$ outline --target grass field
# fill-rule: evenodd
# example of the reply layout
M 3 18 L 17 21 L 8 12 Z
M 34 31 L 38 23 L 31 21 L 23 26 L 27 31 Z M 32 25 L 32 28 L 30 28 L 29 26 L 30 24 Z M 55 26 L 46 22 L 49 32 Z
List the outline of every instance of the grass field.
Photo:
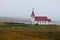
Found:
M 60 26 L 58 25 L 26 25 L 14 26 L 8 25 L 6 26 L 1 26 L 0 29 L 0 40 L 60 40 Z

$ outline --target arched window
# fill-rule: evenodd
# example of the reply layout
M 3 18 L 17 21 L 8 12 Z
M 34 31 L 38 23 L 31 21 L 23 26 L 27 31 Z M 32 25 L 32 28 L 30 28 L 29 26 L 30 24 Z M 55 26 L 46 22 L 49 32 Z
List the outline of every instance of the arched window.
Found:
M 46 20 L 45 23 L 46 25 Z
M 41 21 L 40 22 L 41 24 Z

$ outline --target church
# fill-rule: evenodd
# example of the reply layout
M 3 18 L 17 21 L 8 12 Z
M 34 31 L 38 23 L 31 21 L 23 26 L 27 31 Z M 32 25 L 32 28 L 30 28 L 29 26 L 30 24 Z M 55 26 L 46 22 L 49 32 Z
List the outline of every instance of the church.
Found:
M 40 24 L 38 25 L 42 24 L 46 25 L 47 24 L 51 24 L 51 19 L 50 19 L 46 16 L 36 16 L 34 12 L 34 9 L 32 9 L 31 19 L 31 23 L 34 24 Z

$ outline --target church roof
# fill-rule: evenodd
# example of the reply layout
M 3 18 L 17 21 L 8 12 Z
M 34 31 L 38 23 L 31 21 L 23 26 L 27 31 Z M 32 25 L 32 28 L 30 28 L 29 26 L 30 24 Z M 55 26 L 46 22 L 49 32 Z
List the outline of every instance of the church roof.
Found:
M 35 16 L 34 12 L 34 8 L 33 7 L 31 16 Z
M 35 16 L 34 12 L 32 12 L 31 16 Z
M 36 16 L 35 19 L 35 21 L 50 21 L 52 20 L 47 18 L 47 17 L 42 16 L 38 17 L 40 16 Z

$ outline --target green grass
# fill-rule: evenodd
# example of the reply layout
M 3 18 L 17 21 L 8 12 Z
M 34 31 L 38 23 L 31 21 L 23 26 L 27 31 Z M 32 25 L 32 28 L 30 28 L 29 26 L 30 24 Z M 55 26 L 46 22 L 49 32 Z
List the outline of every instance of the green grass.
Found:
M 0 40 L 32 40 L 30 39 L 37 40 L 60 40 L 60 26 L 58 25 L 16 25 L 18 26 L 10 25 L 6 25 L 4 26 L 0 26 L 0 32 L 1 36 L 0 34 Z M 2 28 L 2 32 L 1 30 Z M 17 29 L 18 29 L 18 30 L 17 31 Z M 3 38 L 2 39 L 2 37 L 3 37 Z
M 60 30 L 60 26 L 58 25 L 19 25 L 15 26 L 11 25 L 8 25 L 4 26 L 3 27 L 1 26 L 0 28 L 5 29 L 29 29 L 40 30 L 47 30 L 47 31 L 51 30 L 56 31 Z

